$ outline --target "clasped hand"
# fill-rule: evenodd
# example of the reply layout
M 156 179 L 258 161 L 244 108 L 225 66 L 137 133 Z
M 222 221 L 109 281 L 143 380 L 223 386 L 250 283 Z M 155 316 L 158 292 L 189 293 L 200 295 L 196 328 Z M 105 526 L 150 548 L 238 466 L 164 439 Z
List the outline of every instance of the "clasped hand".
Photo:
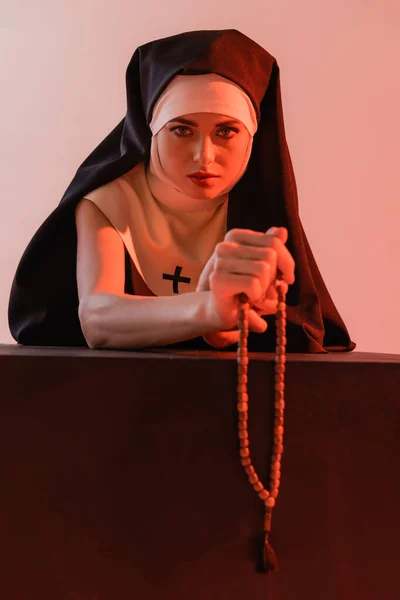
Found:
M 266 330 L 267 324 L 262 315 L 275 314 L 277 302 L 276 278 L 278 269 L 282 272 L 284 280 L 280 284 L 285 294 L 295 279 L 295 262 L 285 245 L 288 237 L 287 228 L 279 228 L 271 228 L 265 233 L 242 229 L 234 229 L 229 231 L 222 242 L 218 244 L 200 276 L 196 291 L 210 291 L 210 309 L 220 326 L 220 332 L 230 332 L 225 337 L 225 344 L 215 338 L 215 333 L 205 338 L 210 344 L 220 346 L 237 341 L 237 335 L 232 335 L 237 326 L 240 294 L 245 293 L 250 303 L 249 320 L 249 330 L 260 333 Z

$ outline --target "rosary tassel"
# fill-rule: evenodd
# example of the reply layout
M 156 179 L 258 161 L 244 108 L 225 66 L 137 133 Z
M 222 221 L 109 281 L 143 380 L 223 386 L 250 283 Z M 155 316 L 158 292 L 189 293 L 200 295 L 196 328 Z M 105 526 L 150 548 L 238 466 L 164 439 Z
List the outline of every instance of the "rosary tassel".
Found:
M 265 519 L 264 530 L 264 536 L 263 560 L 265 571 L 266 573 L 279 571 L 278 561 L 276 554 L 269 541 L 269 536 L 271 525 L 272 513 L 270 508 L 266 507 Z

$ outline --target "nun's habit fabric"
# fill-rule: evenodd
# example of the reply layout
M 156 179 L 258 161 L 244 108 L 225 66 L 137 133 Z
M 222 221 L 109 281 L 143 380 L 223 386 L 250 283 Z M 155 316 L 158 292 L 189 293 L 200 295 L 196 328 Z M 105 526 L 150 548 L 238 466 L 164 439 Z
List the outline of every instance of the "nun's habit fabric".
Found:
M 11 333 L 18 343 L 30 345 L 86 345 L 79 323 L 76 275 L 76 245 L 75 206 L 85 195 L 127 173 L 140 163 L 146 163 L 149 158 L 151 138 L 150 125 L 154 104 L 175 75 L 218 74 L 241 86 L 252 100 L 259 123 L 247 171 L 229 194 L 227 230 L 236 227 L 264 231 L 273 226 L 286 226 L 289 234 L 287 246 L 296 261 L 296 281 L 289 289 L 287 296 L 287 352 L 304 352 L 350 351 L 355 347 L 321 277 L 299 218 L 296 185 L 284 131 L 278 67 L 275 58 L 253 41 L 236 30 L 189 32 L 144 44 L 135 51 L 126 73 L 127 95 L 127 113 L 122 120 L 81 165 L 59 204 L 36 233 L 21 258 L 12 286 L 9 305 L 9 322 Z M 269 327 L 265 333 L 250 335 L 249 350 L 271 351 L 275 349 L 274 315 L 267 317 Z M 193 348 L 209 347 L 200 337 L 174 346 Z M 126 271 L 125 292 L 133 293 L 129 257 L 126 253 Z

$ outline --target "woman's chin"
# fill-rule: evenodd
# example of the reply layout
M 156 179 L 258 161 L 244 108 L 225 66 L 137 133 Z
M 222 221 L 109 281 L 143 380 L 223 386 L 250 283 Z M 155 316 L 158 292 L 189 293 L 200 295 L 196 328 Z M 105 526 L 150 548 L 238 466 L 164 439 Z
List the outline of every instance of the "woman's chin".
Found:
M 183 191 L 187 195 L 194 198 L 199 199 L 212 199 L 218 197 L 222 193 L 223 187 L 220 181 L 217 183 L 213 183 L 209 185 L 204 186 L 200 186 L 194 183 L 190 182 L 186 184 Z

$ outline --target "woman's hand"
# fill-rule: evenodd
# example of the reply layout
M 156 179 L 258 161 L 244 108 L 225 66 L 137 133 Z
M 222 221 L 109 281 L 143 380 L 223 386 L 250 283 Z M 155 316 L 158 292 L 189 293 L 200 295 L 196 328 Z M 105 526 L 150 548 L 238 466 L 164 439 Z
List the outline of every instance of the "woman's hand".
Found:
M 228 232 L 223 242 L 219 243 L 200 276 L 197 291 L 211 291 L 210 300 L 210 309 L 220 326 L 220 331 L 205 337 L 206 341 L 212 345 L 221 347 L 235 343 L 238 339 L 237 325 L 239 305 L 238 297 L 242 292 L 248 297 L 251 308 L 249 312 L 249 330 L 261 333 L 266 330 L 267 324 L 260 315 L 275 314 L 277 301 L 276 276 L 277 268 L 284 274 L 283 290 L 286 294 L 289 284 L 293 284 L 295 263 L 285 245 L 288 236 L 286 228 L 271 228 L 265 234 L 249 230 L 235 229 Z

